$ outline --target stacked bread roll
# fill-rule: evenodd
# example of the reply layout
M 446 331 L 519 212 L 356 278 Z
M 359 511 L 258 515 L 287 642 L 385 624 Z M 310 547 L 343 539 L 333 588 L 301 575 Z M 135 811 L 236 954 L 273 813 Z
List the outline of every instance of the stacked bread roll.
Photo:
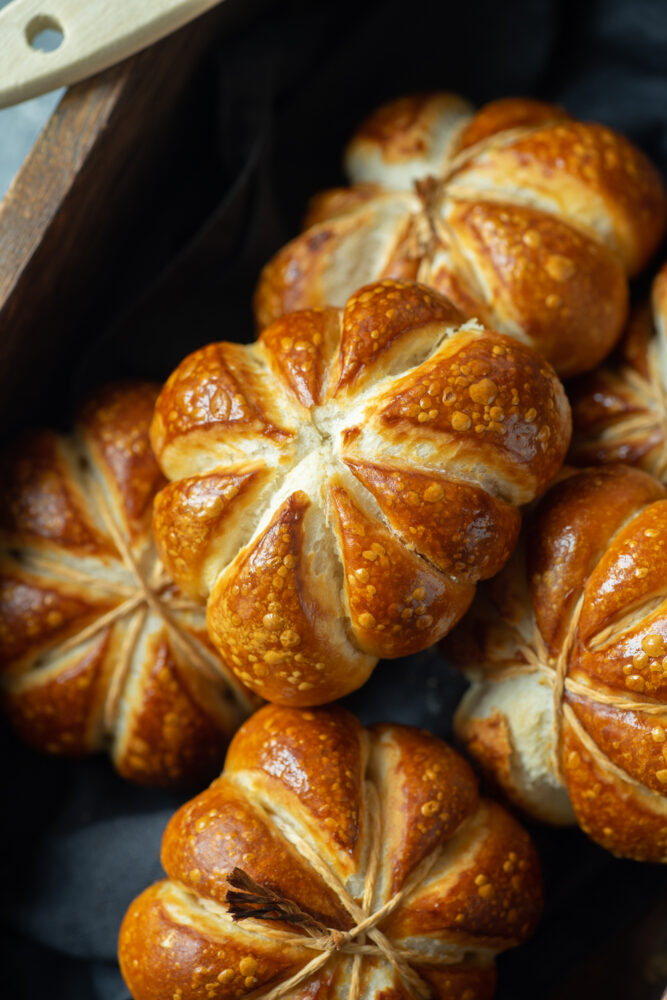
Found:
M 147 430 L 159 388 L 149 383 L 121 383 L 98 392 L 80 410 L 74 435 L 64 436 L 46 430 L 26 436 L 5 452 L 0 475 L 0 680 L 4 707 L 17 731 L 31 745 L 51 753 L 79 756 L 108 748 L 118 772 L 139 783 L 162 785 L 201 782 L 216 772 L 230 736 L 256 703 L 212 648 L 206 632 L 204 609 L 179 593 L 159 562 L 151 533 L 152 500 L 163 480 L 150 448 Z
M 621 462 L 639 466 L 663 481 L 667 481 L 667 263 L 653 281 L 651 301 L 636 308 L 627 329 L 614 355 L 595 371 L 577 381 L 571 389 L 574 425 L 574 433 L 570 457 L 572 462 L 579 465 Z
M 623 137 L 602 125 L 578 122 L 559 108 L 535 100 L 515 99 L 495 101 L 478 111 L 456 95 L 435 93 L 400 99 L 381 108 L 362 125 L 346 150 L 345 165 L 353 187 L 321 193 L 312 203 L 303 234 L 284 247 L 264 268 L 254 299 L 260 328 L 288 311 L 322 305 L 342 305 L 358 285 L 387 276 L 416 279 L 445 294 L 463 313 L 535 347 L 565 377 L 587 370 L 605 358 L 620 334 L 627 314 L 627 279 L 644 267 L 663 234 L 667 202 L 659 176 L 643 155 Z
M 222 777 L 173 816 L 163 838 L 162 859 L 168 878 L 145 891 L 130 907 L 120 934 L 120 965 L 135 1000 L 170 1000 L 174 997 L 311 997 L 315 991 L 356 1000 L 387 997 L 490 998 L 495 985 L 494 954 L 525 939 L 534 928 L 542 904 L 537 856 L 524 829 L 497 804 L 478 797 L 476 782 L 468 765 L 441 741 L 410 727 L 386 725 L 365 731 L 353 716 L 336 706 L 311 711 L 267 706 L 254 715 L 233 738 Z
M 469 671 L 474 681 L 457 712 L 457 730 L 468 750 L 513 800 L 532 815 L 554 822 L 571 822 L 573 813 L 582 828 L 607 849 L 626 857 L 654 861 L 667 861 L 667 557 L 667 491 L 655 478 L 626 466 L 611 466 L 570 475 L 551 489 L 536 510 L 519 549 L 504 572 L 490 584 L 449 644 L 448 652 Z
M 313 706 L 343 695 L 364 683 L 380 656 L 395 657 L 419 651 L 446 634 L 469 606 L 478 579 L 496 574 L 513 549 L 519 522 L 517 505 L 530 501 L 554 476 L 563 460 L 570 433 L 569 411 L 563 390 L 551 367 L 529 347 L 463 319 L 445 298 L 416 283 L 387 280 L 360 289 L 342 309 L 307 310 L 278 319 L 253 345 L 211 344 L 185 359 L 168 380 L 157 402 L 151 433 L 155 455 L 172 483 L 157 496 L 154 522 L 157 545 L 168 571 L 185 592 L 208 597 L 208 624 L 212 640 L 243 683 L 273 702 Z

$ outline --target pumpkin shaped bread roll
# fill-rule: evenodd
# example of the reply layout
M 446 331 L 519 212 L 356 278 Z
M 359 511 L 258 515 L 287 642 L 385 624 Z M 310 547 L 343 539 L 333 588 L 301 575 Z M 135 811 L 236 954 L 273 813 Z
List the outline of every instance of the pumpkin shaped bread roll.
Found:
M 539 504 L 509 565 L 482 592 L 457 631 L 445 642 L 445 652 L 467 670 L 473 682 L 456 713 L 456 732 L 472 756 L 514 802 L 535 817 L 557 823 L 577 822 L 598 843 L 618 855 L 648 861 L 667 861 L 667 490 L 649 474 L 626 466 L 610 466 L 573 473 L 553 487 Z
M 574 464 L 581 465 L 621 462 L 639 466 L 667 483 L 667 263 L 653 281 L 651 302 L 638 307 L 618 348 L 603 366 L 575 381 L 570 387 L 574 429 L 570 458 Z
M 358 291 L 344 308 L 304 311 L 277 320 L 253 345 L 214 343 L 187 357 L 168 380 L 157 402 L 151 433 L 155 454 L 171 483 L 156 498 L 154 526 L 158 550 L 171 576 L 188 595 L 208 599 L 208 625 L 213 642 L 244 683 L 270 701 L 300 705 L 324 704 L 362 685 L 380 657 L 398 657 L 424 649 L 445 634 L 469 607 L 477 580 L 496 574 L 511 553 L 519 527 L 518 507 L 543 490 L 561 465 L 570 433 L 568 403 L 553 370 L 533 350 L 463 319 L 447 300 L 414 282 L 385 281 Z
M 494 954 L 523 941 L 533 930 L 541 908 L 541 884 L 537 855 L 526 832 L 501 806 L 480 798 L 471 768 L 444 743 L 422 731 L 399 725 L 381 725 L 366 731 L 350 713 L 336 706 L 309 711 L 268 705 L 246 722 L 231 743 L 223 773 L 206 791 L 182 807 L 170 821 L 162 841 L 162 862 L 169 878 L 149 888 L 131 904 L 121 928 L 119 946 L 121 970 L 134 1000 L 196 1000 L 252 997 L 261 1000 L 321 996 L 355 1000 L 385 997 L 454 1000 L 489 1000 L 495 988 Z
M 34 747 L 52 753 L 79 756 L 107 748 L 121 775 L 144 784 L 166 785 L 206 780 L 219 765 L 230 736 L 256 703 L 212 649 L 207 636 L 204 608 L 178 592 L 159 562 L 152 537 L 152 500 L 164 481 L 150 449 L 148 428 L 159 387 L 148 383 L 119 383 L 101 390 L 81 409 L 74 434 L 67 436 L 48 431 L 27 434 L 8 449 L 3 458 L 0 485 L 0 683 L 4 708 L 20 736 Z
M 565 377 L 591 369 L 608 354 L 621 333 L 627 312 L 627 279 L 644 267 L 664 233 L 667 198 L 659 175 L 643 154 L 626 139 L 603 125 L 579 122 L 559 108 L 539 101 L 517 98 L 496 101 L 477 110 L 455 94 L 435 93 L 402 98 L 380 108 L 363 123 L 346 150 L 345 167 L 353 187 L 325 192 L 312 201 L 303 232 L 279 251 L 263 270 L 255 293 L 255 309 L 259 328 L 288 312 L 323 305 L 342 306 L 357 285 L 387 277 L 416 279 L 443 293 L 466 315 L 535 347 Z

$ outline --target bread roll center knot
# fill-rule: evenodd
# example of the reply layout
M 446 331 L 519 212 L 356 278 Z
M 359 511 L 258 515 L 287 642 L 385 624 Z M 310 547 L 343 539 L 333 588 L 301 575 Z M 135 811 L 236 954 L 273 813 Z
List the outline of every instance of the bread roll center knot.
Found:
M 256 882 L 240 868 L 236 868 L 226 877 L 231 889 L 227 892 L 226 901 L 233 921 L 250 919 L 291 924 L 301 932 L 297 935 L 287 935 L 276 928 L 272 933 L 264 926 L 262 935 L 269 933 L 284 947 L 288 945 L 309 948 L 320 953 L 294 975 L 264 995 L 262 1000 L 279 1000 L 323 967 L 334 953 L 348 954 L 352 961 L 350 979 L 349 1000 L 359 1000 L 362 984 L 362 964 L 364 956 L 383 957 L 395 970 L 413 1000 L 430 1000 L 432 989 L 411 964 L 430 965 L 434 956 L 413 948 L 403 947 L 389 940 L 378 927 L 427 877 L 439 855 L 435 850 L 418 864 L 399 890 L 382 905 L 370 913 L 378 875 L 381 850 L 378 817 L 379 807 L 373 785 L 367 782 L 367 797 L 371 834 L 371 840 L 361 904 L 351 896 L 341 881 L 303 839 L 291 828 L 290 838 L 329 887 L 334 889 L 354 924 L 348 931 L 330 927 L 303 910 L 295 902 Z M 448 955 L 437 955 L 437 964 L 457 963 L 463 959 L 465 949 L 454 946 Z

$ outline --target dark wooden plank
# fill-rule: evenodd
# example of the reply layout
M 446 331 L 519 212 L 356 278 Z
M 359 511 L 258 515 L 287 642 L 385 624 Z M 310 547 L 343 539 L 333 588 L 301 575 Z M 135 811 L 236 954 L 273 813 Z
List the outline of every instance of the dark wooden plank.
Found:
M 41 417 L 39 400 L 66 355 L 80 344 L 82 319 L 89 314 L 112 248 L 142 201 L 150 196 L 150 170 L 172 128 L 176 106 L 186 101 L 188 81 L 194 76 L 203 53 L 222 35 L 263 5 L 240 0 L 231 0 L 136 56 L 70 89 L 60 102 L 0 206 L 0 409 L 5 433 L 27 417 Z

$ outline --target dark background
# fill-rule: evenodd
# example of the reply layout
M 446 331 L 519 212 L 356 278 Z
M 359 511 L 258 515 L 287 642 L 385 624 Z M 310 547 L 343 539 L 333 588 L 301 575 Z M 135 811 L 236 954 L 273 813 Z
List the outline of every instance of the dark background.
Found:
M 602 121 L 628 134 L 656 161 L 667 180 L 667 1 L 554 2 L 375 2 L 340 0 L 336 3 L 274 2 L 226 36 L 198 69 L 195 92 L 128 228 L 109 249 L 107 270 L 99 278 L 92 303 L 63 348 L 48 389 L 33 406 L 33 415 L 66 427 L 76 402 L 94 385 L 120 375 L 165 378 L 185 353 L 213 339 L 252 339 L 250 298 L 260 265 L 297 229 L 308 196 L 324 186 L 343 182 L 339 163 L 343 144 L 361 118 L 386 99 L 416 90 L 451 89 L 479 103 L 501 96 L 528 95 L 556 101 L 580 118 Z M 2 882 L 2 994 L 15 1000 L 128 1000 L 115 963 L 116 931 L 130 899 L 160 875 L 159 842 L 169 815 L 196 790 L 171 794 L 135 788 L 117 779 L 105 757 L 75 763 L 43 758 L 19 746 L 10 733 L 1 732 L 4 767 Z M 589 998 L 657 1000 L 667 980 L 667 879 L 663 868 L 613 859 L 578 832 L 533 828 L 545 869 L 546 911 L 539 931 L 529 944 L 500 958 L 498 1000 Z M 431 651 L 418 657 L 380 664 L 368 685 L 346 701 L 367 722 L 389 719 L 422 725 L 447 738 L 463 681 Z

